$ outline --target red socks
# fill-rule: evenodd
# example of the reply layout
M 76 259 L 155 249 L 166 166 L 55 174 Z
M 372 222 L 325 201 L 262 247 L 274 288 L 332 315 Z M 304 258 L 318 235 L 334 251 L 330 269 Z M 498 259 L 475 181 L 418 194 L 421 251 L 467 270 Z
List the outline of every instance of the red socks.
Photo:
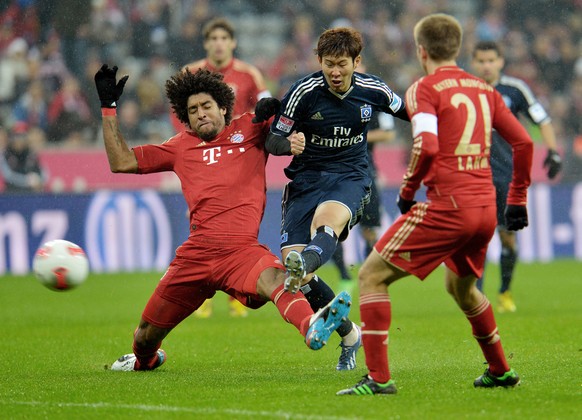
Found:
M 362 334 L 363 345 L 370 377 L 375 381 L 379 383 L 386 383 L 391 379 L 388 362 L 388 332 L 391 322 L 391 304 L 389 295 L 386 293 L 369 293 L 360 296 L 360 311 Z
M 279 285 L 275 290 L 270 297 L 271 301 L 275 304 L 281 315 L 285 321 L 294 325 L 305 338 L 309 326 L 309 322 L 313 312 L 310 305 L 301 291 L 297 292 L 296 294 L 292 294 L 283 290 L 284 285 Z
M 482 301 L 474 308 L 464 312 L 472 326 L 473 335 L 479 344 L 481 348 L 485 358 L 489 365 L 489 369 L 492 374 L 496 376 L 501 376 L 510 369 L 505 357 L 492 308 L 487 298 L 484 295 Z
M 158 358 L 157 351 L 161 347 L 161 342 L 157 343 L 154 347 L 138 349 L 134 340 L 133 345 L 133 352 L 137 359 L 135 363 L 134 370 L 151 370 L 156 363 Z

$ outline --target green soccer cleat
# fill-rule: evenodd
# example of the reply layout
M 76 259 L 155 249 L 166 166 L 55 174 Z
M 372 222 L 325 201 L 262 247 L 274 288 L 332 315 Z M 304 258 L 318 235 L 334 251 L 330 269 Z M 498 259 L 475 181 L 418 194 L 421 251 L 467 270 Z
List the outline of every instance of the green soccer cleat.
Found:
M 474 386 L 477 388 L 482 388 L 505 387 L 503 388 L 514 387 L 520 385 L 520 379 L 517 373 L 512 369 L 511 369 L 502 376 L 501 377 L 497 377 L 491 374 L 488 367 L 483 374 L 474 381 Z
M 353 387 L 338 391 L 335 395 L 355 395 L 359 396 L 372 395 L 381 395 L 396 394 L 397 390 L 394 379 L 390 379 L 387 383 L 383 384 L 378 383 L 371 378 L 367 375 L 365 375 L 360 382 L 353 386 Z

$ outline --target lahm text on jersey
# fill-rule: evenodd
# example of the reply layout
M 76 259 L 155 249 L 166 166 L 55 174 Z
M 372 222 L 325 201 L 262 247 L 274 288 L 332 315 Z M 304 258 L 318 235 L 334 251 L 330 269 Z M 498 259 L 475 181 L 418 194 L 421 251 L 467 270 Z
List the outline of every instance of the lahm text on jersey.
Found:
M 355 136 L 349 136 L 352 129 L 344 127 L 334 127 L 334 138 L 327 138 L 319 136 L 314 134 L 311 139 L 311 143 L 316 145 L 328 147 L 345 147 L 353 145 L 362 142 L 364 139 L 363 132 Z
M 489 161 L 487 156 L 482 156 L 477 155 L 473 156 L 457 156 L 458 164 L 458 171 L 467 171 L 485 169 L 489 167 Z

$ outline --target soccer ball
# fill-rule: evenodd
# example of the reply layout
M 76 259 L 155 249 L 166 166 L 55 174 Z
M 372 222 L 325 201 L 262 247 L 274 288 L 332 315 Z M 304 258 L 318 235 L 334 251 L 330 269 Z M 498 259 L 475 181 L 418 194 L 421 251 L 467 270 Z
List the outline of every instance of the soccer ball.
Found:
M 82 248 L 71 242 L 64 240 L 55 240 L 44 243 L 36 252 L 33 261 L 33 271 L 40 283 L 52 290 L 61 291 L 68 290 L 81 284 L 86 280 L 89 270 L 89 264 L 85 253 Z

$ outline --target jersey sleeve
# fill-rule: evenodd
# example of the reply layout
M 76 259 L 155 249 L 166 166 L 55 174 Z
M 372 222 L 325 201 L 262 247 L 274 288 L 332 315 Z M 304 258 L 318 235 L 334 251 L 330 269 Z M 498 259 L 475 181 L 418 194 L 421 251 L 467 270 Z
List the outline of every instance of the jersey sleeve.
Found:
M 515 87 L 519 93 L 519 111 L 523 112 L 531 121 L 537 125 L 538 125 L 552 121 L 550 117 L 544 108 L 535 96 L 528 85 L 524 81 L 519 80 Z
M 378 90 L 381 96 L 380 100 L 383 105 L 379 108 L 384 112 L 395 117 L 406 121 L 410 121 L 406 108 L 405 103 L 402 98 L 391 89 L 385 82 L 378 78 L 373 78 L 371 79 L 363 79 L 363 84 L 368 84 Z
M 178 137 L 181 135 L 178 135 L 160 145 L 146 144 L 148 145 L 142 145 L 132 148 L 138 162 L 138 174 L 144 174 L 168 171 L 173 171 L 176 158 L 179 155 L 178 150 Z
M 278 135 L 287 137 L 292 133 L 300 117 L 302 107 L 305 100 L 305 94 L 301 92 L 297 83 L 290 88 L 281 101 L 281 111 L 275 116 L 271 126 L 271 132 Z
M 523 126 L 506 106 L 500 94 L 495 91 L 496 99 L 496 110 L 493 121 L 493 126 L 503 138 L 511 145 L 513 153 L 513 174 L 507 198 L 507 204 L 516 205 L 526 205 L 527 201 L 527 189 L 531 183 L 530 177 L 533 155 L 533 143 L 527 131 Z
M 413 200 L 415 193 L 419 188 L 422 181 L 429 171 L 434 158 L 438 152 L 439 148 L 438 141 L 438 124 L 436 109 L 431 100 L 430 93 L 423 83 L 417 82 L 410 87 L 407 92 L 407 111 L 412 122 L 413 146 L 407 170 L 404 176 L 400 191 L 400 195 L 407 200 Z

